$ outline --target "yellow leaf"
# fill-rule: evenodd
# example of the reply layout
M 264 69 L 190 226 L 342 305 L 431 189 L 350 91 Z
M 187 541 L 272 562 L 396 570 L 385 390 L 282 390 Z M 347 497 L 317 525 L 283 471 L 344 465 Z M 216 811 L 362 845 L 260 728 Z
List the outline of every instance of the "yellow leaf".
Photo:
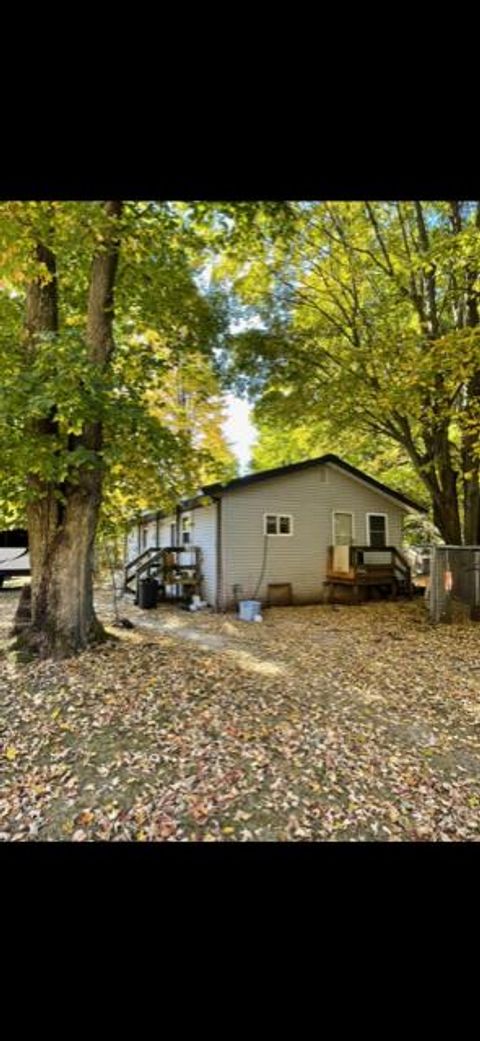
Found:
M 225 834 L 230 834 L 234 833 L 234 828 L 230 826 L 226 826 L 222 828 L 222 832 Z
M 135 837 L 137 841 L 146 841 L 146 833 L 142 830 L 138 832 L 137 832 Z
M 5 753 L 7 759 L 11 761 L 14 760 L 17 755 L 17 749 L 12 746 L 8 746 Z
M 91 811 L 85 810 L 80 814 L 76 820 L 76 824 L 86 825 L 90 824 L 94 819 L 94 815 Z
M 54 720 L 57 718 L 61 711 L 59 707 L 56 707 L 51 714 L 51 718 Z

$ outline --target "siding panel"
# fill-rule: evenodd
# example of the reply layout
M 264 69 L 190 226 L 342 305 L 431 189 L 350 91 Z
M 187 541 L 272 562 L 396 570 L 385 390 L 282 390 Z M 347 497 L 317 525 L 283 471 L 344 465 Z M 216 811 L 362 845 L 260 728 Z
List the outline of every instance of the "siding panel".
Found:
M 201 570 L 203 578 L 202 587 L 202 594 L 210 606 L 215 606 L 216 596 L 216 509 L 216 504 L 197 508 L 191 511 L 192 523 L 192 534 L 191 539 L 192 545 L 201 548 Z
M 222 498 L 222 582 L 221 599 L 223 608 L 234 606 L 234 585 L 242 586 L 242 596 L 266 598 L 268 583 L 291 582 L 294 603 L 318 602 L 323 599 L 326 574 L 327 548 L 333 542 L 332 524 L 333 510 L 350 511 L 354 514 L 354 540 L 356 544 L 367 544 L 366 516 L 367 512 L 382 512 L 388 515 L 388 533 L 390 544 L 401 547 L 401 518 L 406 511 L 379 493 L 328 464 L 320 467 L 274 478 L 227 492 Z M 293 535 L 285 537 L 264 537 L 263 532 L 264 513 L 288 513 L 293 515 Z

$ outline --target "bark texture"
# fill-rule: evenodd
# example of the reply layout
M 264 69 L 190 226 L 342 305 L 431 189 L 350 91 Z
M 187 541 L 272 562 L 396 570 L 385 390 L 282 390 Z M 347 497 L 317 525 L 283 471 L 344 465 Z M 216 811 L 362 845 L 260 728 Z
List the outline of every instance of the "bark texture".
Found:
M 26 611 L 23 600 L 14 629 L 41 657 L 64 657 L 82 650 L 91 643 L 105 638 L 104 632 L 95 615 L 93 604 L 94 543 L 102 495 L 102 426 L 100 420 L 84 426 L 81 435 L 71 440 L 71 447 L 83 446 L 96 454 L 96 466 L 79 468 L 75 482 L 56 486 L 32 477 L 30 484 L 30 504 L 28 508 L 28 524 L 31 567 L 31 624 L 26 628 L 20 615 Z M 86 327 L 89 363 L 102 369 L 108 364 L 114 345 L 112 330 L 115 280 L 118 262 L 119 242 L 114 219 L 122 214 L 121 202 L 107 202 L 104 206 L 108 226 L 101 247 L 93 259 L 90 281 Z M 38 279 L 32 282 L 28 289 L 26 317 L 27 350 L 33 352 L 41 348 L 41 335 L 58 333 L 58 292 L 55 257 L 51 249 L 41 242 L 37 247 L 37 259 L 46 266 L 50 277 L 49 281 Z M 43 437 L 58 435 L 54 408 L 50 415 L 36 422 L 37 433 Z

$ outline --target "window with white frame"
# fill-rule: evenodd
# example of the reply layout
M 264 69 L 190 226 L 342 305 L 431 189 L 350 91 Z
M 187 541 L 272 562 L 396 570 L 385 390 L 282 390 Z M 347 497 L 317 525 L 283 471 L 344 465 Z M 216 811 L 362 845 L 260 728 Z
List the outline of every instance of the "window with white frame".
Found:
M 383 513 L 381 514 L 367 513 L 367 533 L 368 543 L 371 547 L 378 548 L 384 547 L 388 544 L 387 527 L 387 515 Z
M 185 545 L 189 544 L 191 540 L 191 515 L 184 515 L 182 518 L 182 544 Z
M 293 532 L 293 519 L 292 515 L 282 514 L 264 514 L 264 535 L 275 536 L 290 536 Z

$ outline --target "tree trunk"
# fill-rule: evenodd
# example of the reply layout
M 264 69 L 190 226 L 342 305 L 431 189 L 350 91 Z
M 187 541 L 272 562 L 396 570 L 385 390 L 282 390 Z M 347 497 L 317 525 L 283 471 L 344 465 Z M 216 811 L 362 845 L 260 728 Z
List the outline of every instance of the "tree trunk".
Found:
M 480 495 L 478 466 L 475 466 L 474 475 L 472 479 L 464 479 L 464 545 L 478 545 L 480 536 Z
M 433 497 L 433 517 L 434 523 L 441 535 L 447 545 L 462 545 L 462 536 L 456 491 L 448 493 L 444 489 L 440 498 Z
M 464 541 L 466 545 L 478 545 L 480 533 L 480 497 L 479 474 L 479 462 L 477 452 L 477 436 L 476 431 L 469 431 L 463 436 L 462 453 L 464 523 Z M 472 398 L 476 397 L 477 401 L 480 387 L 480 373 L 472 381 L 470 405 L 470 412 L 472 408 Z
M 451 464 L 448 446 L 448 435 L 445 435 L 445 448 L 440 449 L 440 457 L 439 468 L 441 491 L 441 501 L 439 513 L 442 521 L 443 535 L 447 544 L 462 545 L 462 532 L 458 497 L 457 482 L 458 476 Z
M 47 516 L 51 504 L 45 499 L 30 505 L 28 512 L 28 521 L 32 576 L 31 615 L 31 629 L 28 635 L 28 641 L 42 657 L 49 656 L 62 657 L 79 651 L 91 643 L 104 638 L 104 632 L 94 613 L 92 580 L 94 543 L 100 500 L 100 482 L 96 479 L 97 487 L 73 488 L 67 496 L 61 519 L 52 533 Z
M 31 481 L 31 500 L 27 510 L 31 567 L 31 625 L 20 633 L 22 640 L 43 657 L 64 657 L 82 650 L 89 644 L 105 638 L 104 630 L 95 615 L 93 604 L 93 566 L 94 544 L 102 493 L 103 462 L 101 457 L 102 439 L 102 422 L 93 420 L 86 425 L 72 447 L 80 445 L 97 454 L 96 465 L 78 468 L 76 482 L 56 487 L 36 478 Z M 113 351 L 113 299 L 119 247 L 114 224 L 110 224 L 102 243 L 102 248 L 93 259 L 88 303 L 87 332 L 89 363 L 103 370 Z M 27 340 L 29 349 L 35 352 L 41 333 L 57 331 L 57 287 L 54 255 L 41 244 L 37 249 L 37 258 L 45 262 L 52 277 L 48 283 L 37 280 L 32 283 L 27 294 Z M 57 434 L 54 413 L 38 423 L 39 435 Z M 108 218 L 121 216 L 122 203 L 106 203 L 104 209 Z
M 426 451 L 422 453 L 417 449 L 408 431 L 402 431 L 402 435 L 394 439 L 407 451 L 413 466 L 426 488 L 432 503 L 434 524 L 447 544 L 454 545 L 462 545 L 462 536 L 457 485 L 458 476 L 451 462 L 448 438 L 448 426 L 438 427 L 436 431 L 424 430 L 423 439 Z

